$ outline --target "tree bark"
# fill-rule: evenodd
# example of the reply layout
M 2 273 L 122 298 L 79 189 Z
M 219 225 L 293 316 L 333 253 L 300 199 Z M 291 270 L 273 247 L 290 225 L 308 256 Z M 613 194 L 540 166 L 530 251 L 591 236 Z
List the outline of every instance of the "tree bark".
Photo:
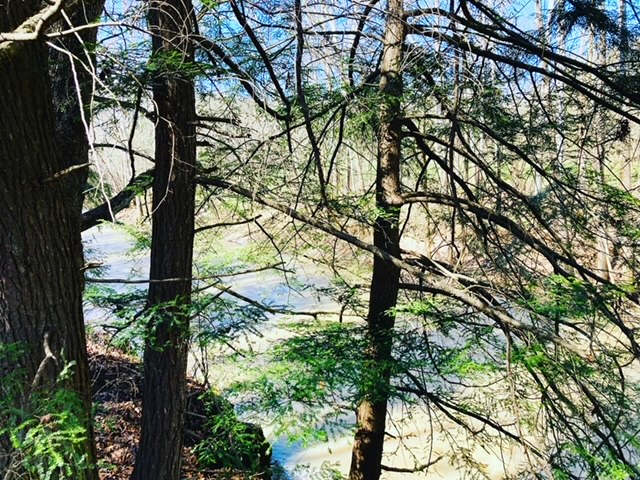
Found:
M 369 366 L 365 375 L 374 374 L 374 379 L 366 378 L 363 382 L 362 399 L 357 412 L 357 425 L 352 452 L 352 459 L 349 476 L 350 480 L 376 480 L 380 477 L 390 379 L 390 364 L 392 360 L 393 331 L 395 318 L 391 311 L 396 305 L 398 293 L 400 272 L 398 267 L 375 256 L 374 261 L 367 320 L 369 345 L 366 355 Z M 403 87 L 401 68 L 402 58 L 402 48 L 406 33 L 403 18 L 403 0 L 389 0 L 388 4 L 380 85 L 381 102 L 376 190 L 376 203 L 380 213 L 374 227 L 374 245 L 396 257 L 400 257 L 399 233 L 401 140 L 401 102 Z
M 63 152 L 62 164 L 63 168 L 89 164 L 89 141 L 87 128 L 90 121 L 90 103 L 93 96 L 93 74 L 92 70 L 95 66 L 95 54 L 86 47 L 95 43 L 97 39 L 97 28 L 80 30 L 78 33 L 62 37 L 54 42 L 57 48 L 51 48 L 49 52 L 49 67 L 55 116 L 56 137 L 60 152 Z M 69 22 L 61 19 L 51 26 L 51 31 L 58 31 L 89 24 L 97 20 L 103 8 L 105 0 L 92 0 L 84 1 L 74 0 L 66 3 L 65 8 Z M 74 192 L 70 198 L 75 209 L 81 213 L 89 166 L 75 170 L 65 177 L 69 187 Z
M 180 281 L 151 283 L 148 296 L 149 320 L 144 357 L 143 415 L 141 437 L 132 478 L 138 480 L 158 479 L 169 480 L 180 478 L 183 431 L 189 321 L 194 225 L 196 143 L 195 138 L 195 104 L 194 83 L 185 69 L 195 56 L 189 35 L 193 30 L 191 0 L 186 0 L 150 1 L 149 24 L 152 36 L 153 55 L 157 64 L 165 64 L 154 80 L 153 92 L 158 116 L 155 135 L 155 174 L 153 188 L 153 218 L 150 278 L 156 280 L 171 278 L 185 279 Z
M 83 411 L 77 412 L 88 433 L 87 440 L 74 454 L 84 454 L 89 462 L 95 463 L 95 448 L 91 433 L 91 398 L 82 309 L 83 259 L 80 231 L 80 211 L 68 200 L 73 193 L 69 191 L 65 176 L 60 174 L 65 164 L 55 139 L 55 120 L 47 67 L 47 48 L 40 40 L 22 41 L 1 40 L 0 45 L 0 176 L 0 341 L 3 346 L 16 345 L 22 349 L 16 362 L 0 357 L 0 377 L 16 376 L 20 384 L 21 398 L 12 399 L 16 408 L 28 413 L 30 409 L 29 398 L 36 390 L 64 388 L 76 391 L 83 403 Z M 37 14 L 38 2 L 0 2 L 0 32 L 12 32 L 32 15 Z M 11 478 L 5 474 L 12 468 L 12 451 L 5 439 L 0 439 L 0 478 Z M 71 379 L 63 385 L 55 380 L 64 365 L 74 361 Z M 91 469 L 76 473 L 78 478 L 97 479 L 96 470 Z M 0 415 L 0 426 L 8 420 Z

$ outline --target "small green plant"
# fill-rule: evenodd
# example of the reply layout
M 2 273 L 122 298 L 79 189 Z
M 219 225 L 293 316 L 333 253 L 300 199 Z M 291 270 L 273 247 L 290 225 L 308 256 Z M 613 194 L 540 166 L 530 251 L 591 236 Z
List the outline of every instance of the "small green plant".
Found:
M 24 375 L 18 375 L 14 372 L 2 378 L 3 392 L 11 394 L 0 401 L 0 417 L 4 426 L 0 429 L 0 436 L 6 436 L 10 441 L 13 452 L 10 470 L 16 472 L 20 478 L 38 480 L 57 480 L 82 478 L 91 465 L 86 446 L 87 439 L 86 422 L 84 415 L 84 404 L 78 394 L 64 387 L 71 373 L 75 363 L 71 362 L 64 367 L 53 388 L 33 390 L 30 395 L 26 394 Z
M 207 437 L 198 443 L 194 449 L 200 464 L 205 467 L 214 468 L 225 468 L 245 470 L 258 473 L 264 472 L 270 463 L 271 448 L 259 427 L 239 420 L 231 404 L 217 396 L 212 392 L 206 392 L 201 398 L 205 405 L 207 421 L 204 428 L 209 431 Z

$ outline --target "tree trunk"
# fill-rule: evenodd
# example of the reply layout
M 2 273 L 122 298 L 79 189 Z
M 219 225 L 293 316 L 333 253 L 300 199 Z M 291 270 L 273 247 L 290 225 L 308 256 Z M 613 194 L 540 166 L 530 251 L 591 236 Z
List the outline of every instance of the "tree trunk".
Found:
M 79 455 L 84 455 L 90 464 L 95 463 L 95 449 L 91 433 L 91 398 L 82 309 L 83 259 L 80 231 L 80 212 L 69 200 L 71 194 L 66 177 L 59 174 L 64 168 L 64 162 L 56 143 L 54 114 L 47 71 L 47 48 L 38 40 L 23 42 L 3 40 L 0 44 L 0 171 L 0 343 L 5 347 L 16 344 L 21 350 L 17 359 L 0 358 L 0 376 L 2 380 L 2 395 L 6 397 L 8 388 L 7 379 L 12 376 L 19 384 L 20 397 L 12 400 L 13 405 L 27 416 L 34 406 L 29 402 L 32 393 L 46 389 L 49 397 L 53 396 L 51 390 L 63 388 L 76 392 L 82 402 L 82 410 L 75 412 L 88 432 L 88 440 L 73 452 L 62 452 L 70 455 L 68 462 L 76 462 Z M 36 11 L 33 2 L 0 2 L 0 32 L 11 32 Z M 5 438 L 0 440 L 0 478 L 9 478 L 14 457 Z M 58 372 L 73 361 L 71 378 L 63 384 L 56 382 Z M 97 479 L 96 471 L 91 469 L 76 471 L 76 479 Z M 0 427 L 9 419 L 0 412 Z
M 91 120 L 89 107 L 93 94 L 93 74 L 92 70 L 95 66 L 95 54 L 88 50 L 86 45 L 95 44 L 97 37 L 97 28 L 80 30 L 77 35 L 70 35 L 62 37 L 55 42 L 56 47 L 49 50 L 49 70 L 51 79 L 53 102 L 56 120 L 56 139 L 60 152 L 65 152 L 62 161 L 63 168 L 85 165 L 89 162 L 89 141 L 87 127 Z M 65 20 L 60 20 L 52 25 L 51 31 L 59 31 L 92 23 L 98 18 L 103 8 L 105 0 L 90 0 L 81 2 L 77 0 L 65 3 L 65 11 L 71 25 Z M 77 169 L 67 176 L 66 181 L 70 183 L 69 188 L 75 192 L 70 198 L 75 209 L 81 213 L 88 171 L 88 167 Z
M 399 283 L 399 268 L 382 260 L 376 256 L 374 261 L 367 320 L 369 345 L 366 355 L 370 367 L 364 375 L 374 375 L 373 379 L 369 378 L 363 379 L 362 399 L 357 412 L 357 425 L 352 452 L 352 459 L 349 476 L 350 480 L 376 480 L 380 477 L 390 379 L 390 363 L 392 359 L 394 316 L 389 310 L 396 306 Z M 405 28 L 403 20 L 403 0 L 389 0 L 381 72 L 380 92 L 383 99 L 381 103 L 376 190 L 376 204 L 381 213 L 374 227 L 374 245 L 395 256 L 400 256 L 399 237 L 401 135 L 400 113 L 403 84 L 401 75 L 402 47 L 405 36 Z
M 185 68 L 193 59 L 193 47 L 188 35 L 193 31 L 191 0 L 150 1 L 149 24 L 153 38 L 153 54 L 159 64 L 164 64 L 163 71 L 157 73 L 153 88 L 159 121 L 156 126 L 155 174 L 153 188 L 153 220 L 150 279 L 181 279 L 177 281 L 150 283 L 148 300 L 149 320 L 144 357 L 143 417 L 141 437 L 132 479 L 141 480 L 158 479 L 167 480 L 178 479 L 180 474 L 185 404 L 185 392 L 193 247 L 195 188 L 194 184 L 196 152 L 195 133 L 195 103 L 194 84 Z

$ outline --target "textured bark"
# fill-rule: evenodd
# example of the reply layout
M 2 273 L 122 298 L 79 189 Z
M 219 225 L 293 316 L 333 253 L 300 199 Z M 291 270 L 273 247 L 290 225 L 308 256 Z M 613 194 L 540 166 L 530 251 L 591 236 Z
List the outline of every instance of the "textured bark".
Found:
M 357 412 L 357 425 L 352 452 L 352 459 L 349 476 L 350 480 L 376 480 L 380 478 L 389 387 L 394 321 L 394 316 L 389 310 L 396 306 L 400 271 L 398 267 L 375 256 L 374 261 L 367 320 L 369 343 L 367 358 L 371 365 L 368 372 L 374 372 L 374 382 L 364 381 L 365 390 Z M 381 106 L 376 187 L 376 204 L 381 213 L 374 227 L 374 245 L 396 257 L 400 257 L 399 231 L 401 138 L 401 100 L 403 87 L 401 74 L 402 48 L 406 32 L 403 20 L 403 0 L 389 0 L 381 72 L 380 91 L 382 98 Z
M 193 247 L 195 188 L 194 184 L 196 151 L 195 134 L 195 102 L 194 85 L 191 79 L 178 68 L 193 60 L 193 46 L 187 35 L 192 32 L 190 0 L 150 1 L 149 24 L 153 37 L 153 51 L 155 56 L 174 59 L 170 71 L 159 72 L 154 84 L 154 97 L 159 120 L 156 126 L 155 174 L 153 188 L 153 220 L 150 279 L 176 278 L 185 280 L 151 283 L 149 291 L 148 306 L 152 314 L 145 346 L 142 432 L 132 479 L 141 480 L 157 479 L 170 480 L 179 478 L 183 440 L 188 329 L 189 317 L 187 310 L 190 299 Z
M 51 48 L 49 52 L 49 64 L 53 102 L 55 113 L 56 142 L 63 156 L 61 160 L 63 168 L 87 164 L 89 160 L 89 144 L 87 128 L 84 122 L 91 122 L 89 106 L 93 95 L 93 69 L 95 65 L 95 55 L 87 49 L 88 45 L 95 44 L 97 36 L 97 28 L 82 30 L 76 34 L 61 37 L 54 42 L 58 49 Z M 51 25 L 50 31 L 59 31 L 92 23 L 99 17 L 104 5 L 104 0 L 75 0 L 65 3 L 65 12 L 69 21 L 61 19 Z M 74 193 L 69 198 L 74 208 L 81 212 L 88 171 L 88 166 L 74 171 L 66 176 L 65 180 Z
M 47 53 L 45 45 L 40 40 L 18 43 L 0 42 L 0 163 L 0 341 L 3 345 L 16 344 L 24 349 L 16 363 L 0 359 L 0 378 L 15 374 L 23 384 L 22 397 L 15 400 L 15 408 L 29 410 L 29 395 L 36 389 L 69 388 L 77 392 L 84 402 L 83 422 L 90 433 L 90 388 L 82 312 L 83 260 L 80 232 L 80 213 L 68 200 L 70 194 L 65 177 L 54 177 L 65 167 L 55 140 L 55 121 L 47 70 Z M 0 32 L 12 31 L 40 6 L 39 2 L 0 2 Z M 11 461 L 11 452 L 5 440 L 0 439 L 0 477 L 4 478 Z M 67 362 L 75 362 L 71 379 L 64 385 L 54 382 L 60 370 Z M 93 443 L 90 434 L 89 439 L 81 448 L 91 461 L 95 460 Z M 78 477 L 92 479 L 98 478 L 93 469 Z

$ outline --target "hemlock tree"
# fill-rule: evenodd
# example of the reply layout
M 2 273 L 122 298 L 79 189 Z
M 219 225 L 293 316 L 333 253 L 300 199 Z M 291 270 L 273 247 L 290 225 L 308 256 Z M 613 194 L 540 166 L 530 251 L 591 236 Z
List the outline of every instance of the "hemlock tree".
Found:
M 0 474 L 5 478 L 21 477 L 24 473 L 43 476 L 47 474 L 95 479 L 95 450 L 90 423 L 91 400 L 82 311 L 83 259 L 80 231 L 80 209 L 69 199 L 76 195 L 76 184 L 65 169 L 68 165 L 56 142 L 56 125 L 47 65 L 47 48 L 43 36 L 48 25 L 59 17 L 62 3 L 4 2 L 0 4 L 0 136 L 0 321 L 2 400 L 0 450 Z M 49 443 L 47 434 L 59 430 L 59 442 Z M 12 444 L 7 440 L 10 433 L 15 436 Z M 58 375 L 64 371 L 66 376 L 58 380 Z
M 522 475 L 543 471 L 546 477 L 595 478 L 618 474 L 636 477 L 637 446 L 625 440 L 634 436 L 639 424 L 625 405 L 638 405 L 638 385 L 627 377 L 629 366 L 637 364 L 638 346 L 634 314 L 637 310 L 637 200 L 614 176 L 593 168 L 592 151 L 605 149 L 607 165 L 614 164 L 621 131 L 612 120 L 594 125 L 586 108 L 594 102 L 610 116 L 638 123 L 638 97 L 630 66 L 598 68 L 566 45 L 576 40 L 568 30 L 556 36 L 523 30 L 513 23 L 508 2 L 498 12 L 484 2 L 464 1 L 445 7 L 410 3 L 402 17 L 408 34 L 401 73 L 409 80 L 402 96 L 403 177 L 395 207 L 402 208 L 400 218 L 426 247 L 392 253 L 394 238 L 389 235 L 386 248 L 372 245 L 353 234 L 369 220 L 359 209 L 366 201 L 341 198 L 330 190 L 311 184 L 305 174 L 311 163 L 301 162 L 303 174 L 291 175 L 288 189 L 223 178 L 200 180 L 244 196 L 370 252 L 403 271 L 401 316 L 391 357 L 391 393 L 397 402 L 407 395 L 424 403 L 429 416 L 470 434 L 469 447 L 444 453 L 463 470 L 482 471 L 470 449 L 506 441 L 523 452 Z M 317 149 L 311 134 L 304 145 L 321 154 L 313 159 L 326 171 L 350 139 L 344 133 L 342 111 L 352 115 L 367 98 L 349 93 L 335 103 L 299 105 L 306 118 L 297 125 L 300 130 L 340 131 L 335 144 Z M 609 24 L 603 6 L 561 2 L 552 26 Z M 601 235 L 618 244 L 620 270 L 608 279 L 596 262 Z M 308 36 L 360 35 L 362 29 L 321 30 L 326 19 L 319 18 L 309 26 L 282 28 L 281 37 L 303 29 Z M 270 379 L 269 389 L 283 382 L 283 393 L 309 401 L 309 384 L 298 377 L 301 389 L 295 390 L 290 379 Z M 316 376 L 324 373 L 316 356 L 303 366 Z M 394 211 L 376 208 L 370 225 L 381 217 L 394 219 Z M 361 467 L 353 474 L 377 478 L 379 472 Z M 421 470 L 433 460 L 425 457 L 413 470 Z M 390 366 L 379 357 L 379 376 Z M 255 25 L 266 26 L 262 11 L 256 17 Z M 369 39 L 380 33 L 365 23 Z M 278 145 L 264 141 L 271 156 Z M 372 366 L 371 355 L 364 355 L 363 365 Z M 390 98 L 377 98 L 374 110 Z M 287 132 L 299 141 L 294 126 Z M 362 379 L 372 371 L 365 367 Z
M 448 6 L 390 1 L 389 14 L 374 0 L 351 11 L 325 3 L 328 19 L 299 2 L 269 12 L 249 2 L 209 3 L 203 8 L 222 38 L 197 38 L 210 63 L 208 69 L 246 92 L 246 97 L 222 102 L 235 122 L 251 99 L 264 114 L 253 117 L 268 127 L 245 139 L 211 128 L 206 138 L 232 159 L 215 172 L 219 178 L 198 178 L 199 183 L 250 199 L 325 233 L 375 255 L 374 278 L 366 320 L 367 334 L 353 345 L 366 347 L 352 355 L 361 361 L 350 386 L 336 385 L 336 396 L 355 391 L 346 404 L 361 406 L 351 476 L 375 480 L 380 474 L 386 400 L 420 403 L 429 417 L 469 436 L 468 445 L 439 453 L 471 475 L 484 469 L 473 457 L 473 448 L 505 444 L 524 453 L 518 473 L 591 479 L 617 475 L 637 476 L 637 445 L 629 440 L 639 428 L 631 407 L 638 404 L 638 387 L 626 373 L 640 352 L 636 338 L 637 286 L 637 199 L 587 159 L 596 149 L 605 150 L 604 160 L 614 159 L 617 133 L 614 121 L 601 122 L 596 133 L 586 108 L 596 102 L 609 116 L 618 115 L 638 124 L 638 97 L 631 63 L 620 71 L 615 65 L 595 66 L 567 48 L 573 40 L 567 24 L 587 25 L 603 18 L 601 7 L 560 1 L 553 28 L 566 29 L 558 36 L 523 30 L 512 22 L 508 1 L 499 12 L 480 1 L 453 2 Z M 376 154 L 354 139 L 353 126 L 365 123 L 371 145 L 379 145 L 376 183 L 346 195 L 332 184 L 339 163 L 353 151 L 375 164 Z M 285 382 L 284 395 L 310 403 L 310 383 L 303 383 L 302 374 L 328 375 L 321 357 L 310 360 Z M 608 280 L 597 267 L 598 235 L 609 235 L 625 254 L 619 256 L 623 268 Z M 343 64 L 344 92 L 314 71 L 316 59 L 310 45 L 319 38 L 317 52 L 336 52 L 337 61 L 325 60 L 330 69 Z M 416 237 L 417 251 L 398 248 L 398 220 L 407 235 Z M 424 470 L 434 461 L 428 441 L 411 470 Z M 165 72 L 182 56 L 154 58 Z M 378 274 L 387 269 L 390 290 L 382 290 Z M 370 229 L 376 233 L 373 244 L 357 236 Z M 393 40 L 380 41 L 384 24 Z M 225 24 L 218 13 L 225 9 L 232 20 Z M 347 47 L 331 38 L 353 38 Z M 391 313 L 398 286 L 400 305 Z M 330 264 L 339 273 L 345 261 Z M 163 197 L 178 192 L 165 186 Z M 190 278 L 185 268 L 176 278 Z M 294 233 L 306 242 L 304 230 Z M 320 337 L 315 331 L 309 346 Z
M 400 278 L 400 267 L 378 256 L 374 256 L 370 288 L 367 318 L 367 347 L 365 364 L 370 361 L 370 368 L 363 368 L 363 385 L 362 398 L 357 410 L 357 422 L 349 478 L 353 480 L 377 479 L 380 475 L 385 433 L 390 382 L 395 316 L 394 310 L 397 302 Z M 403 47 L 406 33 L 403 0 L 389 0 L 386 12 L 386 21 L 379 87 L 381 101 L 378 134 L 378 153 L 375 191 L 377 214 L 373 228 L 373 246 L 395 257 L 400 257 L 400 206 L 402 205 L 400 171 L 402 157 L 401 146 L 402 135 L 401 106 L 403 89 L 402 74 Z M 367 371 L 374 377 L 368 378 Z
M 190 0 L 159 0 L 148 2 L 149 27 L 152 37 L 153 99 L 157 109 L 157 120 L 155 134 L 155 171 L 153 187 L 153 197 L 151 261 L 147 311 L 147 335 L 145 339 L 144 368 L 143 415 L 141 436 L 132 478 L 138 480 L 157 478 L 169 480 L 180 478 L 186 396 L 186 378 L 193 251 L 196 153 L 195 122 L 195 93 L 191 69 L 194 58 L 194 49 L 190 35 L 193 31 L 193 8 Z

